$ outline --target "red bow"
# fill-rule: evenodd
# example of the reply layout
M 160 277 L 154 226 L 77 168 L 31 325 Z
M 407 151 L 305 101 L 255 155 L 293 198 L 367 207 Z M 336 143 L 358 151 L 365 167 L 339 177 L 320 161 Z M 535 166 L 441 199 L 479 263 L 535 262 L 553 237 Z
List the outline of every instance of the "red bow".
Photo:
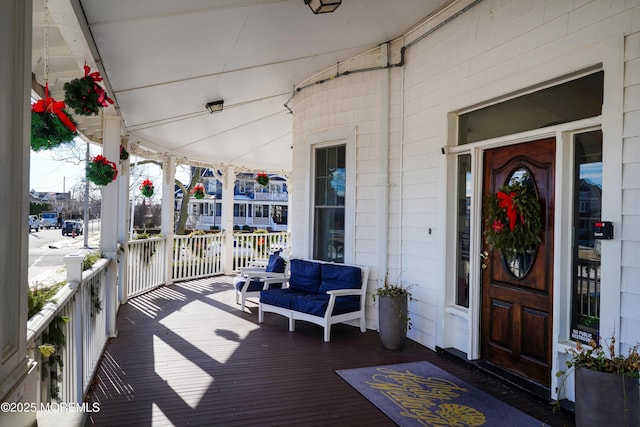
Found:
M 32 112 L 45 112 L 55 114 L 66 127 L 72 132 L 76 132 L 76 127 L 64 111 L 65 105 L 63 101 L 57 101 L 53 98 L 49 97 L 48 83 L 46 83 L 45 88 L 45 98 L 40 100 L 39 100 L 31 106 Z
M 92 79 L 94 91 L 98 94 L 98 98 L 97 103 L 103 107 L 107 107 L 109 103 L 110 104 L 114 104 L 114 101 L 108 97 L 104 89 L 96 83 L 104 81 L 103 80 L 98 71 L 90 73 L 90 67 L 84 64 L 84 69 L 85 77 L 89 77 Z
M 509 220 L 510 231 L 513 232 L 515 227 L 517 215 L 514 197 L 516 196 L 516 192 L 512 192 L 508 195 L 501 191 L 497 193 L 497 197 L 499 201 L 498 206 L 503 209 L 506 209 L 506 213 Z
M 153 188 L 154 187 L 153 183 L 149 179 L 145 179 L 141 184 L 139 188 L 139 189 L 143 189 L 145 187 L 149 186 Z

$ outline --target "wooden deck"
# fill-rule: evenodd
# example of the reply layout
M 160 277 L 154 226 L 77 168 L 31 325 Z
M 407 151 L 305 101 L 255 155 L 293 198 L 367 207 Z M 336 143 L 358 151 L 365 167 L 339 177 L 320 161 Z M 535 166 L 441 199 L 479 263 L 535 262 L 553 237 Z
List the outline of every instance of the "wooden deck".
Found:
M 471 384 L 553 426 L 572 425 L 572 421 L 551 411 L 550 407 L 466 364 L 430 350 L 409 340 L 401 352 L 386 351 L 380 346 L 377 332 L 360 333 L 358 328 L 344 325 L 333 326 L 330 343 L 323 343 L 321 327 L 297 321 L 295 333 L 288 333 L 286 319 L 267 312 L 263 326 L 257 323 L 257 305 L 250 303 L 244 313 L 236 306 L 230 277 L 216 277 L 163 287 L 135 298 L 121 308 L 117 318 L 118 337 L 109 341 L 89 396 L 90 402 L 100 403 L 100 411 L 88 415 L 86 425 L 111 426 L 184 426 L 188 425 L 251 426 L 394 426 L 393 422 L 336 374 L 334 370 L 425 360 L 439 366 Z

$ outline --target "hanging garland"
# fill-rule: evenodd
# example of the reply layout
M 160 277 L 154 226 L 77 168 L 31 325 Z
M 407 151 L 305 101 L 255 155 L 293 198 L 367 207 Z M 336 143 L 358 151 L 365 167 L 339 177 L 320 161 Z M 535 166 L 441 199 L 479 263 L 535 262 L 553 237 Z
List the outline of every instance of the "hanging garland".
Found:
M 45 98 L 38 101 L 31 106 L 31 146 L 34 151 L 39 151 L 53 148 L 65 143 L 70 143 L 77 134 L 76 123 L 64 110 L 65 104 L 61 101 L 57 101 L 49 96 L 48 82 L 45 86 Z
M 77 78 L 64 84 L 65 96 L 65 101 L 68 106 L 73 109 L 76 114 L 87 116 L 99 114 L 99 109 L 107 107 L 114 102 L 105 91 L 98 83 L 104 80 L 97 71 L 90 73 L 90 66 L 84 65 L 84 78 Z
M 154 193 L 154 187 L 153 183 L 149 179 L 145 179 L 142 183 L 139 188 L 141 190 L 141 194 L 145 197 L 150 198 Z
M 258 184 L 264 186 L 268 185 L 269 181 L 269 177 L 264 173 L 258 173 L 255 179 Z
M 522 185 L 519 180 L 502 186 L 497 193 L 487 195 L 485 202 L 484 232 L 487 244 L 493 249 L 499 250 L 502 255 L 508 255 L 514 253 L 525 254 L 527 250 L 534 249 L 541 241 L 540 235 L 543 229 L 541 217 L 541 207 L 540 203 L 531 187 Z
M 119 157 L 121 161 L 127 160 L 129 158 L 129 154 L 128 152 L 123 145 L 120 145 L 120 153 Z
M 105 186 L 116 179 L 118 174 L 116 163 L 110 161 L 102 155 L 99 155 L 91 159 L 86 169 L 87 180 L 88 179 L 97 185 Z
M 196 199 L 200 199 L 204 198 L 205 194 L 204 192 L 204 188 L 202 184 L 198 184 L 193 188 L 192 193 L 193 195 Z

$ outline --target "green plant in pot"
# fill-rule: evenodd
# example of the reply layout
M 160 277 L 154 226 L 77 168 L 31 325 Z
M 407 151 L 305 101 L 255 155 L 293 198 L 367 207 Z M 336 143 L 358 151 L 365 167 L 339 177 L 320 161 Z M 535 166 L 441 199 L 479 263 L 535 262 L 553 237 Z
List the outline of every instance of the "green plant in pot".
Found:
M 577 426 L 601 426 L 605 425 L 628 426 L 640 426 L 640 399 L 639 392 L 640 362 L 639 345 L 632 346 L 626 354 L 615 354 L 615 335 L 598 342 L 592 341 L 588 346 L 578 342 L 575 347 L 568 351 L 570 358 L 566 363 L 568 368 L 575 370 L 575 410 Z M 563 371 L 559 375 L 567 374 Z
M 384 348 L 395 351 L 401 349 L 407 336 L 407 332 L 411 327 L 410 319 L 408 315 L 408 301 L 412 299 L 410 291 L 410 286 L 389 283 L 387 273 L 384 280 L 383 286 L 378 288 L 373 296 L 374 302 L 378 301 L 379 317 L 379 332 L 381 341 Z

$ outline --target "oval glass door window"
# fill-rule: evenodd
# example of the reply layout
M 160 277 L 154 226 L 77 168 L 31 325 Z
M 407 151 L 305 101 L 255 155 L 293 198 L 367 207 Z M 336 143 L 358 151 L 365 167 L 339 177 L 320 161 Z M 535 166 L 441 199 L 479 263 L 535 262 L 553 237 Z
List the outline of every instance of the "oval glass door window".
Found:
M 502 259 L 504 267 L 514 278 L 520 279 L 526 276 L 532 267 L 537 251 L 537 244 L 535 248 L 527 250 L 524 254 L 515 252 L 502 254 Z M 506 184 L 513 184 L 518 181 L 522 187 L 528 187 L 530 192 L 537 197 L 537 189 L 532 175 L 528 169 L 522 167 L 513 171 Z

